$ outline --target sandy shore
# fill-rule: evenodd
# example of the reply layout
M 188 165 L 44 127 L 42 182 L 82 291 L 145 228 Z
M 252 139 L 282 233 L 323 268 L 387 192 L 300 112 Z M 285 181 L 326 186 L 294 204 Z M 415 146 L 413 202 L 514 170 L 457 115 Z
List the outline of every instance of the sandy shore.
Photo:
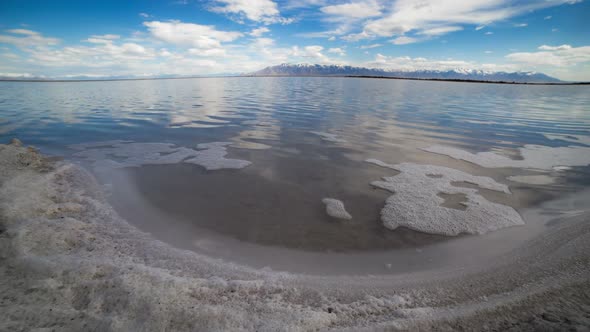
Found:
M 1 331 L 68 331 L 91 330 L 101 331 L 288 330 L 514 330 L 586 330 L 590 328 L 590 215 L 586 213 L 558 221 L 549 231 L 507 255 L 459 269 L 442 269 L 404 274 L 376 276 L 319 276 L 258 270 L 225 262 L 192 252 L 173 248 L 136 229 L 119 216 L 107 202 L 93 176 L 77 166 L 63 162 L 49 161 L 33 150 L 14 144 L 0 146 L 0 312 L 4 313 L 0 325 Z

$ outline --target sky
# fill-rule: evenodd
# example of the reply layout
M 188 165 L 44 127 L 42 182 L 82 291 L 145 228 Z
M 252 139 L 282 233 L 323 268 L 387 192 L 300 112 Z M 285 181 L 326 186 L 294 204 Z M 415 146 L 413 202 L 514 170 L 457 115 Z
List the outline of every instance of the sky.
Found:
M 21 77 L 70 78 L 85 76 L 90 78 L 231 74 L 254 72 L 267 66 L 288 63 L 334 64 L 403 70 L 422 70 L 478 69 L 492 71 L 537 71 L 567 81 L 590 81 L 590 1 L 572 0 L 349 0 L 177 0 L 25 1 L 0 0 L 0 77 Z

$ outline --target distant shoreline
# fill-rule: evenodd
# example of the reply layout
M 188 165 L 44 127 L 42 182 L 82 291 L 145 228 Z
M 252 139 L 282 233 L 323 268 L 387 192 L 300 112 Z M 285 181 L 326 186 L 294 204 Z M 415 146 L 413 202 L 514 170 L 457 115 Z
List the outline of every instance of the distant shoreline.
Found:
M 234 78 L 247 77 L 251 78 L 268 77 L 305 77 L 340 78 L 356 78 L 379 79 L 422 81 L 446 82 L 465 83 L 496 84 L 523 85 L 555 85 L 559 86 L 580 85 L 590 85 L 590 82 L 521 82 L 499 81 L 460 79 L 428 78 L 414 78 L 400 77 L 378 76 L 356 75 L 229 75 L 225 76 L 200 76 L 178 77 L 164 77 L 142 78 L 124 78 L 102 79 L 70 79 L 72 80 L 62 79 L 0 79 L 0 82 L 16 82 L 39 83 L 53 83 L 76 82 L 99 82 L 122 81 L 166 80 L 184 79 L 207 78 Z

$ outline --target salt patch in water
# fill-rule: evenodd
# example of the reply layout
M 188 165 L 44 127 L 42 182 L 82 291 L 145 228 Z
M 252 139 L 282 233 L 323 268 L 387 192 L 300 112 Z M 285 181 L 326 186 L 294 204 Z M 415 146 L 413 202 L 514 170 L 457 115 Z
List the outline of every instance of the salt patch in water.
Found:
M 392 230 L 402 226 L 421 232 L 453 236 L 464 233 L 471 234 L 482 234 L 502 228 L 525 224 L 520 215 L 511 207 L 491 202 L 478 194 L 476 189 L 452 186 L 451 182 L 468 182 L 483 188 L 510 194 L 508 187 L 495 181 L 491 178 L 471 175 L 461 171 L 441 166 L 425 165 L 406 163 L 391 165 L 377 159 L 369 159 L 365 161 L 379 166 L 393 169 L 402 173 L 392 177 L 384 177 L 382 181 L 373 181 L 371 185 L 396 193 L 387 199 L 386 204 L 381 212 L 381 216 L 384 226 Z M 467 202 L 463 203 L 465 210 L 456 209 L 440 206 L 445 202 L 438 193 L 451 194 L 465 194 Z
M 421 149 L 425 151 L 448 156 L 455 159 L 462 160 L 488 168 L 501 168 L 505 167 L 538 169 L 549 170 L 556 166 L 585 166 L 590 165 L 590 147 L 569 146 L 567 147 L 552 147 L 536 145 L 529 145 L 519 148 L 520 154 L 523 159 L 517 160 L 506 157 L 490 151 L 484 152 L 473 153 L 453 147 L 439 145 L 436 145 Z
M 70 148 L 81 151 L 74 154 L 75 157 L 79 157 L 93 162 L 93 167 L 98 171 L 129 167 L 138 167 L 144 165 L 176 164 L 182 162 L 196 164 L 204 167 L 208 170 L 231 169 L 241 169 L 251 164 L 248 160 L 230 159 L 224 157 L 228 154 L 226 146 L 232 144 L 232 142 L 220 142 L 202 143 L 197 145 L 197 150 L 184 147 L 177 147 L 173 144 L 167 143 L 135 143 L 127 141 L 106 141 L 104 142 L 95 142 L 71 145 Z
M 343 202 L 339 200 L 332 198 L 325 198 L 321 200 L 326 206 L 326 213 L 330 216 L 337 219 L 342 219 L 349 220 L 353 218 L 346 210 Z

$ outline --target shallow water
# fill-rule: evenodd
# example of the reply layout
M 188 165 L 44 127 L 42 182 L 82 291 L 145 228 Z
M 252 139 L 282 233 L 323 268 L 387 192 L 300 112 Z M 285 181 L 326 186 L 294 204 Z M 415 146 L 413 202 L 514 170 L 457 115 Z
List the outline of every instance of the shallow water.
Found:
M 398 269 L 406 268 L 424 246 L 457 240 L 451 237 L 418 232 L 402 227 L 395 230 L 386 229 L 380 219 L 380 211 L 390 192 L 374 188 L 368 183 L 397 172 L 365 163 L 366 158 L 376 158 L 391 164 L 410 162 L 451 167 L 471 174 L 488 176 L 510 186 L 511 195 L 479 188 L 479 193 L 491 201 L 511 206 L 524 216 L 526 225 L 506 229 L 483 236 L 482 248 L 509 247 L 542 231 L 544 220 L 531 218 L 538 213 L 531 210 L 543 202 L 590 188 L 590 171 L 588 166 L 542 172 L 509 168 L 490 169 L 418 149 L 436 144 L 458 147 L 473 152 L 493 150 L 518 159 L 516 149 L 530 143 L 546 146 L 587 146 L 590 135 L 590 93 L 586 86 L 526 86 L 341 78 L 203 78 L 199 79 L 55 83 L 0 83 L 0 137 L 4 142 L 15 136 L 45 152 L 89 165 L 73 155 L 71 144 L 119 139 L 140 142 L 165 142 L 187 147 L 206 142 L 230 141 L 229 157 L 250 161 L 252 165 L 242 169 L 208 171 L 195 164 L 152 165 L 125 169 L 101 175 L 104 182 L 111 184 L 111 201 L 121 214 L 141 229 L 177 246 L 195 250 L 206 250 L 230 260 L 241 250 L 221 254 L 219 243 L 228 240 L 236 249 L 240 244 L 318 252 L 359 252 L 359 262 L 364 260 L 361 252 L 380 252 L 388 256 L 393 249 L 408 253 Z M 321 199 L 327 197 L 341 199 L 353 218 L 350 222 L 327 217 Z M 507 176 L 542 175 L 551 178 L 550 183 L 542 185 L 509 181 Z M 444 195 L 444 206 L 461 209 L 462 196 Z M 251 249 L 261 265 L 278 263 L 260 257 L 261 250 Z M 383 258 L 378 265 L 380 270 L 391 258 Z M 477 236 L 458 236 L 466 241 Z M 243 257 L 245 263 L 256 264 Z

